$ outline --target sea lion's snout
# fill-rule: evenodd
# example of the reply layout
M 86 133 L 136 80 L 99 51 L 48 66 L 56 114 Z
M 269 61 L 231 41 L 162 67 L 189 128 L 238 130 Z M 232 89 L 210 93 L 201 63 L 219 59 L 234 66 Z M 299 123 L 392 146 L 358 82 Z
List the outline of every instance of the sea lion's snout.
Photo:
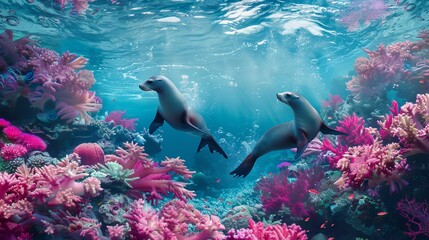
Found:
M 289 105 L 288 101 L 286 100 L 283 93 L 277 93 L 276 96 L 279 101 L 288 105 Z
M 141 90 L 145 91 L 149 91 L 153 90 L 148 87 L 143 83 L 144 84 L 140 84 L 139 87 Z

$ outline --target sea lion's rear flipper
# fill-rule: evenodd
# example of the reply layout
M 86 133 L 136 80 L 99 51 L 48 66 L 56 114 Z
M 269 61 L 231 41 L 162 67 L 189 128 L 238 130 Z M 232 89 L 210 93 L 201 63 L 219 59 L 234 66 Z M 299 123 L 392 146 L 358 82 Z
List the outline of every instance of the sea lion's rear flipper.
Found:
M 149 128 L 149 133 L 152 134 L 160 127 L 162 126 L 164 122 L 164 118 L 162 116 L 159 112 L 159 110 L 158 110 L 154 119 L 151 124 Z
M 348 135 L 348 134 L 335 130 L 327 126 L 322 122 L 320 129 L 320 131 L 324 134 L 341 135 Z
M 298 132 L 297 146 L 297 150 L 296 154 L 294 158 L 295 160 L 299 159 L 306 148 L 308 144 L 308 140 L 306 136 L 304 131 L 300 130 Z
M 228 157 L 227 155 L 214 139 L 212 136 L 208 136 L 210 137 L 203 138 L 202 137 L 199 145 L 197 149 L 197 153 L 198 152 L 205 146 L 208 145 L 210 152 L 212 153 L 215 151 L 221 154 L 224 158 L 228 159 Z
M 247 176 L 249 174 L 253 167 L 257 159 L 258 158 L 251 154 L 249 154 L 241 164 L 234 170 L 229 174 L 234 175 L 234 177 L 240 177 L 242 176 L 243 178 Z

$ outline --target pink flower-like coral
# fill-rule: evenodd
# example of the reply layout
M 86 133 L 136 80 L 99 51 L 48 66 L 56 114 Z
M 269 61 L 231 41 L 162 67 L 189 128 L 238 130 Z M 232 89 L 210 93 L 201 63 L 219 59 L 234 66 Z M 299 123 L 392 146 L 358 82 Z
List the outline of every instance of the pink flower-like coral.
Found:
M 192 206 L 180 200 L 175 199 L 167 203 L 159 212 L 144 206 L 144 201 L 140 199 L 132 203 L 131 211 L 123 216 L 127 219 L 130 226 L 130 231 L 131 239 L 144 239 L 161 240 L 166 239 L 175 240 L 184 239 L 193 240 L 208 239 L 219 240 L 224 238 L 223 234 L 218 230 L 224 230 L 224 226 L 220 223 L 220 219 L 215 216 L 204 215 Z M 188 225 L 193 224 L 198 232 L 189 232 Z
M 186 183 L 174 181 L 169 173 L 175 173 L 182 176 L 185 180 L 191 178 L 194 171 L 190 171 L 184 164 L 184 160 L 177 158 L 167 158 L 160 163 L 160 166 L 156 163 L 152 161 L 144 151 L 144 147 L 138 145 L 134 143 L 124 142 L 125 149 L 120 147 L 116 150 L 115 155 L 106 155 L 106 161 L 113 161 L 118 163 L 125 169 L 133 170 L 135 172 L 129 177 L 138 179 L 130 181 L 129 183 L 134 189 L 138 189 L 149 193 L 147 200 L 154 202 L 158 205 L 158 200 L 163 199 L 162 195 L 166 195 L 170 192 L 174 194 L 175 197 L 185 201 L 187 199 L 193 198 L 195 196 L 194 192 L 185 189 Z

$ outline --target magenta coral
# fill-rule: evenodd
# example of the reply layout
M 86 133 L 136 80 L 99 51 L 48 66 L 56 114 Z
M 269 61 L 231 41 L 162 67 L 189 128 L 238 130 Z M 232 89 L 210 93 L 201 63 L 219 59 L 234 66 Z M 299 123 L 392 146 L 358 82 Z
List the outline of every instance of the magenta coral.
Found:
M 10 141 L 14 141 L 18 140 L 18 139 L 22 133 L 22 132 L 18 127 L 14 126 L 10 125 L 12 126 L 8 126 L 3 129 L 3 133 Z
M 163 199 L 162 195 L 167 195 L 170 191 L 177 198 L 184 200 L 195 197 L 194 191 L 185 190 L 186 183 L 174 181 L 169 173 L 175 173 L 182 176 L 186 179 L 191 178 L 194 172 L 186 168 L 182 159 L 178 158 L 167 158 L 161 162 L 160 166 L 156 163 L 152 161 L 144 151 L 144 147 L 135 144 L 126 142 L 128 143 L 124 143 L 125 149 L 120 147 L 115 151 L 116 155 L 106 155 L 106 161 L 114 161 L 119 163 L 125 169 L 133 170 L 135 172 L 130 177 L 137 177 L 138 179 L 129 182 L 133 188 L 141 190 L 150 194 L 147 199 L 157 204 L 159 199 Z
M 292 182 L 289 180 L 290 174 L 289 170 L 284 170 L 277 174 L 264 177 L 259 181 L 255 188 L 261 192 L 261 200 L 264 210 L 271 214 L 279 211 L 284 207 L 289 208 L 291 215 L 300 218 L 306 216 L 308 216 L 310 207 L 307 207 L 306 202 L 308 200 L 309 194 L 308 190 L 315 187 L 315 184 L 324 176 L 318 167 L 311 170 L 300 172 L 295 175 L 296 181 Z
M 251 218 L 249 221 L 249 229 L 251 229 L 257 240 L 283 239 L 284 240 L 308 240 L 307 236 L 304 230 L 302 230 L 300 226 L 294 224 L 287 226 L 286 224 L 278 225 L 279 224 L 265 226 L 262 222 L 255 223 Z
M 25 156 L 28 152 L 28 150 L 23 146 L 19 144 L 6 144 L 1 148 L 0 153 L 1 158 L 2 158 L 7 161 L 10 161 L 16 158 Z
M 38 136 L 26 133 L 24 133 L 20 135 L 17 141 L 19 143 L 25 147 L 29 151 L 45 151 L 47 147 L 46 143 L 40 138 Z
M 114 111 L 110 112 L 108 116 L 106 116 L 105 121 L 108 122 L 113 122 L 114 126 L 118 126 L 119 125 L 129 130 L 135 130 L 135 125 L 136 125 L 135 121 L 138 121 L 138 118 L 129 119 L 123 118 L 122 118 L 126 111 L 122 111 L 118 110 L 119 111 Z
M 131 211 L 123 216 L 127 219 L 130 226 L 130 231 L 131 239 L 146 239 L 159 240 L 168 239 L 175 240 L 184 239 L 193 240 L 208 239 L 219 240 L 224 238 L 223 234 L 218 230 L 223 230 L 224 228 L 219 219 L 215 216 L 204 215 L 192 206 L 180 200 L 172 200 L 165 205 L 159 213 L 154 210 L 144 206 L 144 201 L 140 199 L 132 203 Z M 188 228 L 189 223 L 190 224 L 194 225 L 199 232 L 191 232 Z

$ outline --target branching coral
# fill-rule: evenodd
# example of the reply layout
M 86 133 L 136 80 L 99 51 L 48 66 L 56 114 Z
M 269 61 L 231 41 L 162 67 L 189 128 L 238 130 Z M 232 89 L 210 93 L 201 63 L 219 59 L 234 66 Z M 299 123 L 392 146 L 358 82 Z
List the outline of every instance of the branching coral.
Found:
M 191 205 L 187 204 L 180 200 L 172 200 L 165 205 L 159 213 L 152 209 L 145 209 L 143 200 L 139 199 L 132 204 L 131 211 L 123 216 L 127 219 L 130 226 L 130 234 L 132 239 L 151 239 L 156 240 L 169 239 L 173 240 L 184 239 L 192 240 L 207 239 L 219 240 L 223 238 L 223 234 L 218 230 L 223 230 L 224 228 L 218 217 L 214 216 L 203 215 Z M 189 224 L 194 225 L 198 233 L 192 232 L 187 228 Z
M 398 139 L 401 146 L 401 152 L 406 156 L 422 153 L 429 154 L 429 94 L 424 94 L 422 95 L 418 94 L 415 103 L 407 103 L 403 105 L 398 114 L 397 104 L 393 102 L 392 113 L 386 116 L 383 121 L 379 121 L 382 131 L 384 139 L 390 136 Z
M 302 230 L 300 226 L 294 224 L 288 225 L 284 224 L 280 225 L 277 224 L 273 225 L 264 226 L 264 223 L 260 222 L 256 223 L 251 218 L 249 221 L 249 228 L 236 231 L 233 229 L 231 229 L 225 239 L 228 240 L 269 240 L 273 239 L 292 240 L 304 240 L 308 239 L 305 230 Z
M 397 208 L 402 216 L 408 220 L 407 225 L 409 231 L 405 232 L 410 238 L 415 239 L 420 235 L 425 235 L 423 236 L 429 237 L 429 215 L 428 204 L 426 201 L 422 202 L 417 202 L 415 199 L 411 200 L 403 199 L 397 203 Z
M 120 147 L 115 151 L 116 155 L 106 155 L 106 162 L 117 162 L 125 169 L 135 171 L 129 178 L 139 178 L 128 182 L 133 188 L 149 193 L 148 200 L 157 204 L 159 199 L 163 199 L 162 195 L 166 195 L 170 192 L 174 194 L 174 196 L 182 200 L 186 200 L 188 198 L 192 198 L 196 195 L 191 191 L 185 189 L 186 183 L 174 181 L 169 173 L 175 173 L 181 176 L 185 179 L 191 178 L 194 172 L 186 168 L 182 159 L 178 158 L 167 158 L 160 163 L 160 166 L 156 163 L 152 161 L 144 151 L 144 147 L 138 145 L 133 143 L 126 142 L 124 145 L 125 149 Z

